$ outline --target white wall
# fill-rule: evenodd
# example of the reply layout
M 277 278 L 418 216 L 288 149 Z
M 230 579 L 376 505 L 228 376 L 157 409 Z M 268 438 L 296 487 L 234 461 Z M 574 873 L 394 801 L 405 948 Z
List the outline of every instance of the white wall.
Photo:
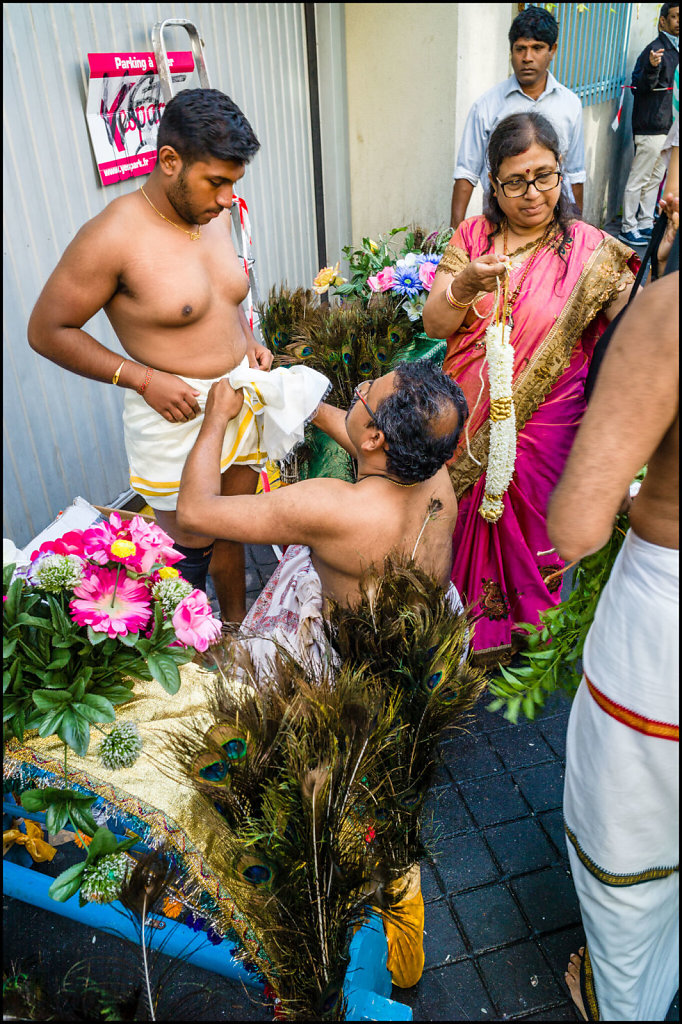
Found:
M 345 3 L 352 240 L 357 244 L 363 236 L 382 233 L 411 222 L 432 230 L 449 224 L 455 153 L 460 140 L 466 115 L 474 99 L 509 73 L 508 29 L 517 11 L 517 4 L 435 3 L 413 5 Z M 471 213 L 480 212 L 480 199 L 475 193 L 470 206 Z

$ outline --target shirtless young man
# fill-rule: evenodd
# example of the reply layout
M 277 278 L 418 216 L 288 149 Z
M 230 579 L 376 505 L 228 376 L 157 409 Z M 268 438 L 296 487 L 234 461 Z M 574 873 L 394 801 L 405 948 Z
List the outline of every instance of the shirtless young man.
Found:
M 229 98 L 215 89 L 182 90 L 167 104 L 158 130 L 158 161 L 144 188 L 116 199 L 80 229 L 42 291 L 27 326 L 30 347 L 61 366 L 83 376 L 127 389 L 124 422 L 133 485 L 155 509 L 157 523 L 169 533 L 185 556 L 183 575 L 204 590 L 209 562 L 223 618 L 239 622 L 246 612 L 243 546 L 223 539 L 212 546 L 216 534 L 179 527 L 175 507 L 183 461 L 197 431 L 195 423 L 210 382 L 232 370 L 247 354 L 250 365 L 269 370 L 273 355 L 255 341 L 240 305 L 248 293 L 248 282 L 232 243 L 229 220 L 219 216 L 232 205 L 234 187 L 260 146 L 246 118 Z M 124 361 L 82 329 L 101 308 L 105 311 L 128 357 Z M 244 458 L 221 474 L 220 487 L 225 494 L 254 492 L 258 477 Z
M 358 595 L 358 578 L 371 562 L 380 565 L 390 550 L 412 554 L 434 498 L 442 508 L 424 530 L 416 554 L 417 561 L 448 588 L 452 556 L 451 539 L 458 508 L 445 464 L 453 451 L 468 411 L 460 388 L 430 362 L 402 363 L 396 370 L 359 386 L 347 413 L 323 402 L 313 422 L 357 459 L 356 483 L 330 478 L 309 479 L 277 490 L 265 496 L 221 496 L 218 465 L 220 439 L 229 420 L 239 414 L 243 397 L 222 380 L 211 387 L 199 437 L 185 464 L 178 503 L 179 522 L 186 529 L 255 544 L 307 545 L 324 596 L 346 604 Z
M 679 411 L 679 363 L 678 340 L 679 270 L 651 284 L 634 300 L 614 335 L 562 477 L 549 505 L 548 532 L 562 558 L 573 561 L 599 549 L 607 540 L 629 482 L 646 463 L 647 474 L 629 512 L 631 527 L 602 595 L 583 651 L 584 676 L 573 704 L 568 728 L 564 812 L 568 851 L 587 941 L 586 947 L 572 957 L 565 977 L 574 1000 L 585 1020 L 664 1020 L 679 983 L 678 795 Z

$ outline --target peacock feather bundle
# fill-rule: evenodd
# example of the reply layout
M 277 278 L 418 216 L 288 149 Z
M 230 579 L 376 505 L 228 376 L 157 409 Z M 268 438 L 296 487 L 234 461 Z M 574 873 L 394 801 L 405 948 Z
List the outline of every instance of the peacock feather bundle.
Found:
M 413 340 L 413 329 L 397 297 L 377 294 L 367 306 L 357 301 L 334 306 L 322 305 L 312 309 L 306 308 L 306 312 L 292 329 L 293 342 L 276 349 L 276 365 L 303 363 L 323 372 L 332 382 L 332 398 L 341 408 L 350 405 L 355 387 L 362 381 L 380 376 L 389 371 Z
M 294 341 L 300 326 L 320 302 L 313 291 L 300 287 L 292 291 L 285 286 L 270 289 L 267 301 L 258 307 L 259 323 L 265 342 L 274 354 L 281 352 Z
M 329 602 L 327 637 L 343 664 L 350 668 L 366 663 L 380 680 L 386 700 L 395 705 L 393 740 L 382 747 L 378 761 L 381 774 L 375 781 L 378 819 L 392 823 L 382 831 L 378 850 L 387 873 L 402 874 L 423 854 L 420 838 L 420 812 L 437 766 L 437 745 L 447 731 L 462 727 L 485 687 L 485 673 L 472 665 L 468 650 L 469 632 L 467 613 L 454 610 L 449 599 L 436 580 L 412 559 L 402 559 L 394 555 L 386 558 L 382 567 L 371 566 L 363 575 L 360 585 L 360 599 L 352 608 Z
M 392 741 L 394 707 L 365 665 L 342 667 L 320 679 L 283 651 L 270 665 L 255 666 L 241 653 L 230 663 L 230 650 L 224 645 L 216 650 L 217 671 L 209 700 L 209 728 L 182 726 L 168 740 L 167 758 L 206 799 L 206 827 L 211 829 L 219 873 L 238 908 L 246 915 L 273 970 L 269 979 L 281 1000 L 281 1011 L 290 1019 L 344 1019 L 342 987 L 352 929 L 361 919 L 368 891 L 377 885 L 377 849 L 385 827 L 376 820 L 377 800 L 370 781 L 381 777 L 382 748 Z

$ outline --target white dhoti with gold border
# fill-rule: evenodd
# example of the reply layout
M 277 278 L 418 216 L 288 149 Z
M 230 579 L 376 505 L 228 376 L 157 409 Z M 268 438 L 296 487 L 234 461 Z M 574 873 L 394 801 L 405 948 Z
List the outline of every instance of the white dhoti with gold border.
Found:
M 587 1019 L 621 1021 L 664 1020 L 679 985 L 679 892 L 678 783 L 679 722 L 678 707 L 679 655 L 678 648 L 679 552 L 645 542 L 630 529 L 602 595 L 584 648 L 584 676 L 571 709 L 567 738 L 564 816 L 569 856 L 587 941 L 581 979 Z
M 250 465 L 258 472 L 269 460 L 283 460 L 303 439 L 305 426 L 330 388 L 328 378 L 308 366 L 281 367 L 267 373 L 250 367 L 245 356 L 239 366 L 224 375 L 234 389 L 244 389 L 244 404 L 238 416 L 229 422 L 224 437 L 220 461 L 221 473 L 233 464 Z M 131 488 L 143 497 L 153 509 L 175 510 L 183 465 L 198 436 L 202 421 L 201 415 L 187 421 L 171 423 L 149 406 L 142 396 L 128 389 L 125 394 L 123 419 L 125 448 L 128 458 Z M 181 376 L 183 380 L 199 393 L 197 402 L 203 412 L 211 385 L 221 378 L 197 379 Z

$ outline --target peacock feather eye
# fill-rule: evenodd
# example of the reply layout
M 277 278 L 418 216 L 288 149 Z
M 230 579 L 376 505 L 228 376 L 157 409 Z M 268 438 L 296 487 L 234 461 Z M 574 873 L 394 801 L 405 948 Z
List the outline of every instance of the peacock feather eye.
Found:
M 222 744 L 222 749 L 231 761 L 239 761 L 244 759 L 247 754 L 247 743 L 245 739 L 241 737 L 237 737 L 227 741 Z
M 332 983 L 321 995 L 319 1007 L 321 1016 L 324 1018 L 333 1013 L 339 1003 L 342 993 L 342 987 L 337 983 Z
M 367 378 L 371 376 L 373 371 L 372 365 L 369 361 L 365 360 L 359 364 L 358 369 L 359 373 L 362 377 Z
M 441 682 L 443 674 L 441 670 L 430 675 L 426 680 L 425 685 L 428 690 L 433 691 L 438 685 Z
M 418 806 L 422 799 L 422 794 L 418 792 L 412 792 L 400 797 L 396 800 L 399 807 L 410 812 Z
M 270 864 L 260 858 L 250 855 L 245 855 L 241 857 L 236 865 L 237 874 L 245 881 L 255 887 L 268 887 L 274 878 L 274 871 Z
M 222 782 L 227 774 L 227 765 L 222 761 L 217 759 L 199 770 L 199 776 L 205 781 L 215 783 Z
M 228 780 L 229 764 L 218 755 L 210 751 L 204 750 L 195 757 L 191 769 L 191 776 L 200 782 L 224 788 Z
M 381 348 L 377 348 L 375 351 L 375 356 L 379 363 L 383 364 L 388 361 L 388 354 L 385 349 Z

